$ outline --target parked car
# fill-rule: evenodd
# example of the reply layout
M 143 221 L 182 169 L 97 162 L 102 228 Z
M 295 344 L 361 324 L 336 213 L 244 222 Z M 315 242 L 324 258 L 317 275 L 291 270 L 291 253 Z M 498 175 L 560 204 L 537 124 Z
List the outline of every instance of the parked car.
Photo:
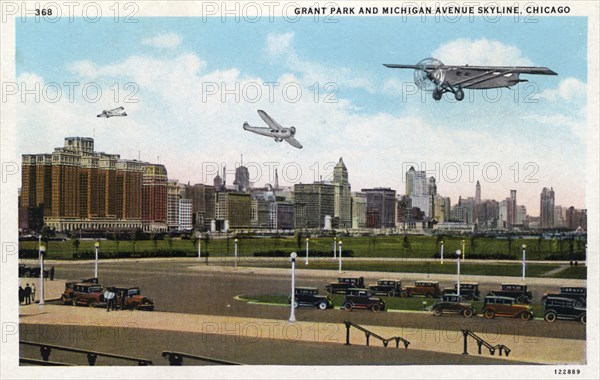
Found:
M 342 308 L 348 311 L 351 311 L 355 309 L 361 309 L 370 310 L 374 312 L 385 311 L 386 307 L 385 303 L 382 299 L 378 297 L 374 297 L 372 293 L 368 289 L 360 288 L 351 288 L 347 290 L 345 299 Z
M 490 296 L 498 296 L 509 297 L 514 299 L 521 304 L 526 303 L 530 303 L 532 299 L 533 295 L 528 289 L 526 284 L 520 284 L 509 283 L 501 285 L 501 290 L 496 290 L 487 294 Z
M 561 287 L 559 293 L 554 293 L 546 292 L 542 297 L 542 302 L 544 302 L 546 298 L 550 296 L 557 297 L 570 298 L 575 299 L 581 302 L 585 305 L 587 300 L 587 287 Z
M 479 300 L 480 296 L 479 285 L 478 283 L 468 282 L 460 282 L 460 295 L 466 300 Z M 455 283 L 453 288 L 445 288 L 442 293 L 442 295 L 448 294 L 449 295 L 453 294 L 457 294 L 457 284 Z
M 467 318 L 469 318 L 476 314 L 476 310 L 471 303 L 465 302 L 465 298 L 456 294 L 444 294 L 441 301 L 437 301 L 437 302 L 433 304 L 432 308 L 434 316 L 440 316 L 444 313 L 453 313 L 462 315 Z
M 116 296 L 116 304 L 118 308 L 125 309 L 130 309 L 151 311 L 154 310 L 154 304 L 153 300 L 149 298 L 142 295 L 139 287 L 131 286 L 112 286 L 113 290 Z
M 294 293 L 295 307 L 318 307 L 321 311 L 329 308 L 333 308 L 334 304 L 330 297 L 318 294 L 318 289 L 313 287 L 296 287 Z M 291 297 L 287 299 L 289 304 L 291 301 Z
M 558 319 L 575 320 L 581 321 L 582 323 L 586 324 L 586 310 L 585 303 L 573 298 L 554 296 L 548 296 L 544 302 L 545 309 L 544 314 L 544 319 L 548 322 L 554 322 Z
M 338 282 L 331 283 L 325 287 L 325 291 L 329 294 L 340 293 L 346 293 L 347 289 L 352 288 L 364 288 L 364 277 L 359 277 L 357 278 L 338 278 Z
M 441 296 L 441 291 L 439 287 L 439 281 L 415 281 L 414 286 L 408 286 L 403 288 L 401 293 L 401 297 L 423 296 L 431 298 L 433 297 L 437 298 Z
M 376 284 L 369 285 L 369 289 L 373 294 L 378 295 L 386 295 L 390 297 L 394 297 L 400 295 L 402 291 L 401 281 L 397 280 L 383 279 L 379 279 Z
M 19 264 L 18 267 L 19 273 L 19 277 L 27 277 L 25 278 L 34 277 L 40 277 L 40 266 L 31 266 L 31 267 L 25 264 Z M 44 268 L 44 277 L 47 278 L 51 277 L 50 274 L 51 270 L 52 267 L 48 268 Z
M 524 320 L 529 320 L 533 318 L 532 308 L 531 305 L 518 303 L 514 298 L 501 296 L 486 296 L 484 299 L 484 304 L 481 310 L 482 315 L 487 319 L 492 319 L 497 316 L 514 317 L 518 317 Z
M 66 284 L 65 290 L 61 298 L 64 304 L 83 305 L 93 307 L 101 306 L 105 301 L 103 294 L 103 290 L 101 285 L 89 282 L 81 282 L 75 283 L 71 282 Z

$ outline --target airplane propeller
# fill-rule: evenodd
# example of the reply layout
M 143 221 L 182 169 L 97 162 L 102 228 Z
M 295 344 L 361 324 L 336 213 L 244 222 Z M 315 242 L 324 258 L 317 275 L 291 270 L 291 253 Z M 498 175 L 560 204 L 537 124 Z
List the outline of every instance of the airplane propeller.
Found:
M 424 91 L 432 91 L 439 87 L 444 82 L 445 72 L 439 68 L 445 65 L 439 60 L 435 58 L 426 58 L 417 63 L 418 68 L 414 70 L 414 81 L 418 88 Z

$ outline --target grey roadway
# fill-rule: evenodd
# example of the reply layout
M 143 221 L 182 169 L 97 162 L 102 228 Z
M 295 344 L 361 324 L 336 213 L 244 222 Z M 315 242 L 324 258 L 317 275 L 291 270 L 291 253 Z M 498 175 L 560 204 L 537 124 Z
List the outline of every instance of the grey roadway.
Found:
M 157 310 L 170 312 L 280 319 L 285 320 L 289 317 L 289 309 L 284 307 L 257 305 L 234 300 L 235 295 L 289 294 L 290 281 L 289 270 L 258 268 L 209 265 L 190 258 L 184 259 L 113 260 L 100 261 L 99 277 L 103 285 L 129 284 L 142 287 L 143 292 L 155 300 Z M 349 313 L 341 310 L 321 310 L 302 308 L 295 313 L 298 320 L 338 323 L 349 320 L 357 324 L 401 327 L 407 329 L 413 328 L 434 329 L 442 331 L 454 331 L 465 328 L 483 334 L 483 338 L 492 338 L 497 334 L 513 335 L 517 340 L 519 336 L 535 337 L 540 336 L 565 339 L 585 339 L 585 326 L 576 322 L 561 321 L 551 324 L 539 320 L 527 321 L 505 318 L 490 320 L 479 318 L 465 319 L 458 316 L 433 317 L 430 313 L 376 313 L 358 311 Z M 57 277 L 74 280 L 93 276 L 93 262 L 60 262 L 48 263 L 56 266 Z M 298 262 L 297 285 L 314 286 L 320 289 L 338 276 L 337 271 L 302 270 L 303 262 Z M 547 290 L 557 290 L 562 284 L 581 285 L 585 280 L 527 279 L 536 300 Z M 508 279 L 483 276 L 463 276 L 461 280 L 478 281 L 483 295 Z M 372 281 L 384 277 L 398 278 L 406 281 L 425 278 L 426 274 L 400 274 L 364 272 L 365 280 Z M 452 286 L 456 275 L 430 275 L 430 279 L 439 279 L 443 288 Z M 357 272 L 345 272 L 344 275 L 353 276 Z

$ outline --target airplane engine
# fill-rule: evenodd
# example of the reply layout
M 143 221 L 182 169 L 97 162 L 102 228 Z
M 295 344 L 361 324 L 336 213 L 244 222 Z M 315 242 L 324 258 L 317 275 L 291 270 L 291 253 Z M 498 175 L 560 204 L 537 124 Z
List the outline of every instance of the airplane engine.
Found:
M 445 78 L 445 72 L 440 68 L 445 65 L 440 60 L 433 58 L 426 58 L 417 63 L 418 68 L 414 72 L 414 81 L 418 88 L 424 91 L 432 91 L 439 87 Z
M 293 126 L 290 127 L 290 132 L 292 136 L 294 136 L 296 131 L 295 127 Z

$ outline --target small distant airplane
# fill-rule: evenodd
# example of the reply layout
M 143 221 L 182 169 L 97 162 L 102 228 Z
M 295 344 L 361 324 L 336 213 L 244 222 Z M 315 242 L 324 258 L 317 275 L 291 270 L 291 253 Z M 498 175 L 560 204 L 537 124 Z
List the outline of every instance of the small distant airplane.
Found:
M 274 120 L 263 110 L 257 110 L 258 114 L 269 127 L 252 127 L 246 121 L 243 125 L 243 129 L 260 135 L 274 138 L 278 142 L 285 141 L 294 147 L 302 150 L 302 146 L 294 137 L 296 130 L 294 126 L 288 128 L 284 128 Z
M 453 93 L 456 100 L 461 101 L 465 98 L 463 89 L 486 89 L 506 87 L 510 87 L 520 82 L 526 82 L 526 79 L 519 79 L 519 74 L 552 75 L 558 75 L 557 73 L 545 67 L 513 66 L 471 66 L 467 65 L 461 66 L 444 65 L 440 60 L 433 58 L 425 58 L 415 65 L 395 64 L 383 64 L 389 68 L 414 69 L 414 81 L 418 88 L 424 91 L 433 91 L 433 99 L 439 101 L 444 93 L 449 92 Z
M 118 116 L 127 116 L 127 112 L 124 112 L 124 107 L 120 107 L 110 110 L 102 110 L 104 111 L 100 114 L 96 116 L 98 117 L 102 117 L 106 118 Z

